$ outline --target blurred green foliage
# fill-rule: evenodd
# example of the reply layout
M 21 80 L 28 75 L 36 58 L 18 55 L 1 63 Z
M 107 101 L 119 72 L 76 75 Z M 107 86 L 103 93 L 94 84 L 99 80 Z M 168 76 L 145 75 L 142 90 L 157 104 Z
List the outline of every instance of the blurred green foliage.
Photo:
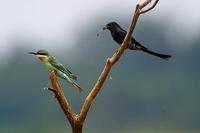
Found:
M 84 130 L 90 133 L 107 133 L 114 132 L 119 133 L 124 132 L 131 133 L 135 132 L 140 133 L 169 133 L 174 132 L 178 133 L 199 132 L 200 115 L 199 117 L 200 107 L 199 103 L 200 85 L 200 64 L 199 60 L 200 56 L 200 40 L 194 40 L 189 48 L 182 50 L 174 49 L 173 44 L 169 45 L 164 33 L 165 28 L 156 28 L 159 26 L 150 21 L 139 25 L 135 34 L 139 41 L 151 49 L 157 51 L 172 54 L 172 58 L 168 61 L 163 60 L 141 52 L 137 52 L 127 51 L 121 59 L 113 68 L 110 74 L 112 80 L 108 79 L 100 92 L 91 108 L 85 123 Z M 70 127 L 59 106 L 53 98 L 53 94 L 42 89 L 49 83 L 48 78 L 48 72 L 36 58 L 30 55 L 22 48 L 16 48 L 16 53 L 9 64 L 0 67 L 0 85 L 0 133 L 42 133 L 46 132 L 51 133 L 56 133 L 70 132 Z M 97 25 L 100 26 L 105 22 L 101 20 L 92 24 L 77 37 L 76 44 L 73 48 L 70 53 L 62 53 L 59 60 L 73 71 L 79 76 L 79 84 L 84 87 L 84 92 L 80 94 L 76 93 L 65 81 L 60 80 L 62 86 L 69 101 L 75 112 L 79 111 L 87 95 L 96 81 L 104 66 L 107 57 L 111 56 L 118 47 L 112 39 L 109 32 L 101 33 L 99 37 L 95 36 L 98 32 Z M 25 43 L 23 42 L 14 42 L 17 43 Z

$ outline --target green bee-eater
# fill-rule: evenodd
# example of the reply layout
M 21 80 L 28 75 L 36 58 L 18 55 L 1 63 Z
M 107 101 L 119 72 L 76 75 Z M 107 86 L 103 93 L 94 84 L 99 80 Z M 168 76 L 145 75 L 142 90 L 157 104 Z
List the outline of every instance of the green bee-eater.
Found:
M 29 54 L 31 54 L 36 55 L 41 62 L 46 66 L 48 70 L 53 71 L 54 71 L 57 76 L 65 80 L 69 83 L 79 92 L 81 92 L 83 89 L 73 80 L 77 80 L 77 76 L 70 71 L 58 61 L 57 62 L 56 58 L 52 55 L 46 50 L 39 50 L 39 51 L 35 53 L 36 52 L 29 52 Z

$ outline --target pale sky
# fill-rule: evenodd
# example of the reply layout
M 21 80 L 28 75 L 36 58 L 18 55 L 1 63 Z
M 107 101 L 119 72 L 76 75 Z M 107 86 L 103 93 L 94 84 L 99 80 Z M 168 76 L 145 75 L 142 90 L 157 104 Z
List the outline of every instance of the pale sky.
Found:
M 67 40 L 69 46 L 75 42 L 75 36 L 89 24 L 88 20 L 89 21 L 95 18 L 100 14 L 107 13 L 113 11 L 120 11 L 126 14 L 130 15 L 135 7 L 136 0 L 70 0 L 6 0 L 0 0 L 0 47 L 1 45 L 0 54 L 0 60 L 4 58 L 9 51 L 11 52 L 15 49 L 16 45 L 11 43 L 13 38 L 21 37 L 34 39 L 38 39 L 45 42 L 41 47 L 48 47 L 48 45 L 53 45 L 46 43 L 53 41 L 51 40 L 58 41 Z M 180 35 L 187 35 L 188 37 L 183 39 L 190 39 L 195 36 L 197 36 L 196 32 L 199 32 L 200 26 L 200 8 L 199 10 L 200 0 L 160 0 L 156 8 L 155 17 L 158 19 L 163 16 L 168 16 L 172 19 L 169 22 L 169 30 L 165 32 L 169 39 L 169 40 L 173 40 L 174 34 L 178 31 L 180 31 Z M 56 47 L 63 48 L 58 44 Z M 29 46 L 33 48 L 38 46 Z M 20 45 L 27 45 L 25 44 L 17 44 Z M 40 44 L 35 44 L 39 46 Z M 66 33 L 66 29 L 68 30 Z

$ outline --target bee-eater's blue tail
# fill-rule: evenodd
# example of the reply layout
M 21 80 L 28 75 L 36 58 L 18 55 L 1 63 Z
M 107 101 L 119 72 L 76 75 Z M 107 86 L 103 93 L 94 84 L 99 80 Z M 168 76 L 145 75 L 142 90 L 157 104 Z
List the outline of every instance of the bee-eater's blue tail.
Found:
M 66 79 L 73 87 L 75 89 L 79 92 L 83 91 L 83 89 L 72 79 L 67 76 Z

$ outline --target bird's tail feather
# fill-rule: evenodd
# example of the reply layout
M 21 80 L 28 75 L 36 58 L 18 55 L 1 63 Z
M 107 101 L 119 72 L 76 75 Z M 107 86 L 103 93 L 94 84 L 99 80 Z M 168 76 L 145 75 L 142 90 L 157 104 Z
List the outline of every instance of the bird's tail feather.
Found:
M 156 53 L 158 52 L 154 52 L 150 50 L 142 45 L 137 41 L 133 38 L 132 37 L 132 42 L 135 42 L 131 44 L 133 45 L 129 45 L 129 49 L 133 50 L 137 49 L 135 50 L 141 50 L 145 52 L 158 57 L 163 59 L 168 60 L 171 56 L 171 55 Z
M 71 84 L 69 85 L 72 85 L 73 88 L 80 93 L 80 92 L 84 91 L 83 90 L 74 80 L 69 78 L 70 77 L 67 77 L 67 81 Z
M 73 81 L 72 85 L 74 86 L 74 87 L 79 93 L 83 91 L 83 90 L 77 83 Z
M 167 60 L 172 56 L 170 55 L 157 53 L 147 49 L 140 49 L 143 51 L 150 54 L 158 57 L 163 59 Z

